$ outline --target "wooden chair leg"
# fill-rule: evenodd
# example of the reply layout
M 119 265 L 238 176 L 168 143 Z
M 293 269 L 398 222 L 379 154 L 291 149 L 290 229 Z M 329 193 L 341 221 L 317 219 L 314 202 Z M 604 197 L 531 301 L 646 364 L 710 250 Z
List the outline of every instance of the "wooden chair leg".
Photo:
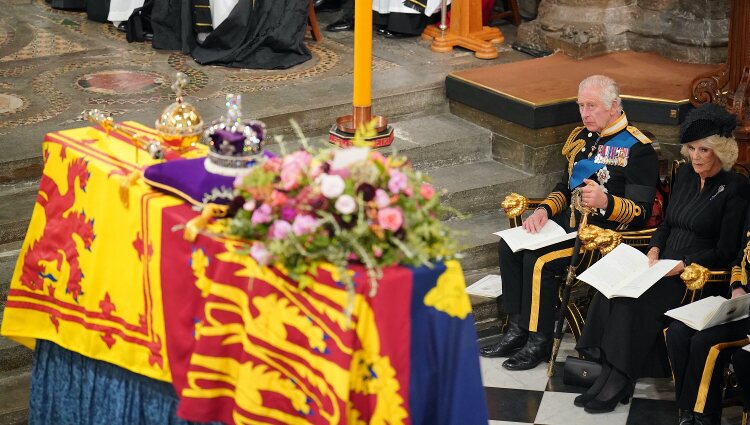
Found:
M 308 25 L 308 30 L 310 30 L 312 38 L 317 42 L 322 40 L 322 36 L 316 16 L 314 6 L 314 0 L 310 0 L 309 4 Z
M 741 424 L 744 425 L 748 425 L 748 412 L 745 410 L 744 409 L 742 413 L 742 417 Z
M 519 26 L 521 22 L 520 9 L 519 11 L 518 1 L 516 0 L 508 0 L 509 8 L 511 9 L 512 15 L 512 22 L 515 26 Z

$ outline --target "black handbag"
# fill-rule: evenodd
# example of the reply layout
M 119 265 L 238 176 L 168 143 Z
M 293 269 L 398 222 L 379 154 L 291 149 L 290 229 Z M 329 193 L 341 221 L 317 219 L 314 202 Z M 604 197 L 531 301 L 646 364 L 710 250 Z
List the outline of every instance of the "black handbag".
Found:
M 563 373 L 563 384 L 568 385 L 586 387 L 591 387 L 601 372 L 601 364 L 588 360 L 573 356 L 567 356 L 564 366 Z

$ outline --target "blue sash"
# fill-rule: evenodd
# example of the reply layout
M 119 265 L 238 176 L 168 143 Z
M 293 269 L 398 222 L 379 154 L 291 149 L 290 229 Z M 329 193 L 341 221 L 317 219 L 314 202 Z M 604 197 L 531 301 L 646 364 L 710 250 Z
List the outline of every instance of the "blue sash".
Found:
M 596 156 L 588 158 L 578 161 L 573 167 L 569 181 L 569 189 L 572 190 L 583 184 L 583 180 L 589 178 L 606 165 L 603 163 L 594 163 Z M 640 141 L 638 140 L 627 131 L 621 131 L 621 132 L 601 146 L 608 146 L 616 148 L 629 148 Z

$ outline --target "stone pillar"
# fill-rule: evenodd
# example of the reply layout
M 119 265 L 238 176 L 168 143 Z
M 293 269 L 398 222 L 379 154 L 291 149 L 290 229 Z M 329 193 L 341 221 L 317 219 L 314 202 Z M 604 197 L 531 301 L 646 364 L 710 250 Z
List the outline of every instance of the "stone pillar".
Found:
M 664 56 L 681 61 L 695 63 L 719 63 L 725 61 L 728 34 L 729 0 L 614 0 L 610 1 L 588 0 L 540 0 L 538 19 L 521 25 L 518 31 L 518 43 L 539 50 L 552 51 L 559 50 L 578 58 L 619 50 L 654 51 Z

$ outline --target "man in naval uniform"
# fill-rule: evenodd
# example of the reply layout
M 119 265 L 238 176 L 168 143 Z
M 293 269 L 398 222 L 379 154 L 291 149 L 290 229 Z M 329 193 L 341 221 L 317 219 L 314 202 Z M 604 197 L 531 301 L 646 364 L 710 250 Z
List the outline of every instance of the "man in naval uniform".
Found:
M 643 227 L 650 215 L 658 178 L 658 160 L 650 140 L 635 127 L 629 126 L 627 118 L 622 109 L 618 85 L 610 77 L 595 75 L 583 80 L 579 86 L 577 102 L 584 126 L 578 127 L 572 131 L 563 147 L 562 152 L 568 162 L 563 179 L 546 198 L 542 204 L 523 223 L 524 230 L 531 233 L 537 233 L 550 218 L 569 229 L 574 226 L 570 210 L 571 192 L 581 185 L 583 206 L 594 208 L 595 214 L 589 218 L 589 223 L 603 228 L 621 230 Z M 533 368 L 549 358 L 553 332 L 560 277 L 570 262 L 574 241 L 567 241 L 535 250 L 522 250 L 514 254 L 505 242 L 500 240 L 498 250 L 503 289 L 503 306 L 509 317 L 507 329 L 498 343 L 481 349 L 480 354 L 487 357 L 509 357 L 502 366 L 510 370 L 524 370 Z

